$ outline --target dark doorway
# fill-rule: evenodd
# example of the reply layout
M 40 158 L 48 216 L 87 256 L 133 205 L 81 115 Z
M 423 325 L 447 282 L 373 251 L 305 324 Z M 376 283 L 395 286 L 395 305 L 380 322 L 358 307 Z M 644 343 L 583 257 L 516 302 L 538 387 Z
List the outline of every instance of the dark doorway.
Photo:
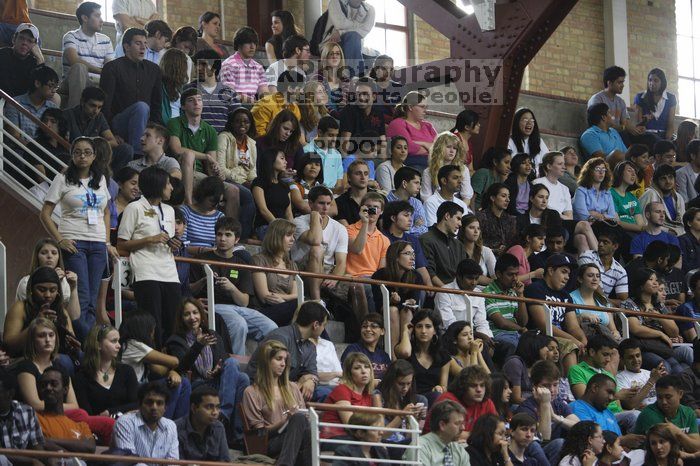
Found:
M 247 0 L 247 24 L 258 32 L 260 39 L 260 46 L 264 49 L 265 42 L 269 39 L 272 34 L 270 25 L 271 21 L 270 13 L 276 10 L 283 9 L 283 4 L 282 0 Z

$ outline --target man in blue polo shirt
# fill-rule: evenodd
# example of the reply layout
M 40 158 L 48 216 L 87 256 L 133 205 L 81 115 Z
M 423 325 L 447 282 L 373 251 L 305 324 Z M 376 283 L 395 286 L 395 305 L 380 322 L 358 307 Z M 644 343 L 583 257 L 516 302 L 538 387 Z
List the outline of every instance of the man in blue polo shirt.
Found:
M 599 424 L 602 430 L 609 430 L 621 436 L 620 427 L 615 416 L 608 408 L 609 404 L 615 400 L 616 381 L 605 373 L 599 373 L 592 376 L 587 383 L 584 394 L 580 398 L 569 405 L 575 415 L 582 421 L 590 420 Z
M 588 123 L 590 127 L 581 135 L 580 140 L 583 150 L 585 159 L 596 157 L 600 157 L 605 158 L 612 155 L 613 160 L 619 161 L 623 160 L 627 149 L 619 133 L 612 127 L 613 121 L 613 117 L 607 104 L 603 103 L 598 103 L 588 108 L 587 115 Z

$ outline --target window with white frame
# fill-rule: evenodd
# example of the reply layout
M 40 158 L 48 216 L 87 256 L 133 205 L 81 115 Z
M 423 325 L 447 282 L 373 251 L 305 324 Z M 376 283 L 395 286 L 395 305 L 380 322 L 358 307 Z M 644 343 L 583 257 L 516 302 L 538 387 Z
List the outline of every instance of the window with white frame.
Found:
M 101 5 L 101 11 L 102 19 L 106 22 L 114 22 L 114 18 L 112 14 L 112 8 L 115 0 L 91 0 Z M 157 0 L 151 0 L 156 6 L 157 6 Z
M 405 7 L 398 0 L 367 0 L 367 3 L 373 6 L 375 10 L 375 25 L 371 31 L 364 39 L 364 46 L 368 48 L 376 51 L 380 54 L 385 54 L 393 57 L 395 67 L 402 67 L 406 66 L 408 61 L 409 41 L 408 14 Z
M 676 28 L 678 83 L 678 113 L 683 116 L 695 118 L 700 117 L 700 0 L 676 0 Z

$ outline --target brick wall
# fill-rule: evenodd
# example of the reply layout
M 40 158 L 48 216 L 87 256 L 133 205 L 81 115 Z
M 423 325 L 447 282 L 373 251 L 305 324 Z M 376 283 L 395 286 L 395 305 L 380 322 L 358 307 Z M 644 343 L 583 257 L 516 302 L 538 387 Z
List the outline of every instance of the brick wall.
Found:
M 450 43 L 447 37 L 446 37 L 416 15 L 413 15 L 413 24 L 414 30 L 413 45 L 415 53 L 415 59 L 417 63 L 423 63 L 435 60 L 449 57 L 450 53 Z
M 587 99 L 593 91 L 600 89 L 600 76 L 605 63 L 603 12 L 603 0 L 581 0 L 557 29 L 528 66 L 527 78 L 522 85 L 524 89 L 565 97 Z
M 631 96 L 646 89 L 646 78 L 650 69 L 657 67 L 665 71 L 668 82 L 668 89 L 678 96 L 678 88 L 675 14 L 675 0 L 627 0 L 628 30 L 629 60 L 629 67 L 627 81 Z
M 82 2 L 79 0 L 33 0 L 33 8 L 52 11 L 70 14 L 74 14 L 76 7 Z

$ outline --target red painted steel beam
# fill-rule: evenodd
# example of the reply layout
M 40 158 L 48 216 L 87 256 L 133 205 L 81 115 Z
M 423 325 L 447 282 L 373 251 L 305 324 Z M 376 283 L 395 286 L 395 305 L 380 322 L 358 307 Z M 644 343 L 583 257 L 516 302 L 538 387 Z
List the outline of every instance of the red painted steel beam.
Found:
M 420 75 L 428 66 L 435 67 L 447 75 L 449 66 L 454 65 L 455 61 L 501 60 L 502 100 L 494 105 L 475 104 L 462 99 L 461 104 L 480 114 L 481 134 L 474 142 L 475 155 L 478 160 L 485 149 L 495 145 L 506 146 L 510 132 L 511 124 L 516 107 L 525 68 L 576 4 L 578 0 L 529 0 L 497 1 L 495 8 L 495 30 L 482 32 L 475 15 L 467 15 L 450 0 L 398 0 L 408 11 L 417 15 L 450 40 L 450 58 L 408 67 L 406 76 Z M 461 95 L 472 96 L 473 84 L 463 79 L 452 82 Z M 410 85 L 428 88 L 443 84 L 421 79 Z

